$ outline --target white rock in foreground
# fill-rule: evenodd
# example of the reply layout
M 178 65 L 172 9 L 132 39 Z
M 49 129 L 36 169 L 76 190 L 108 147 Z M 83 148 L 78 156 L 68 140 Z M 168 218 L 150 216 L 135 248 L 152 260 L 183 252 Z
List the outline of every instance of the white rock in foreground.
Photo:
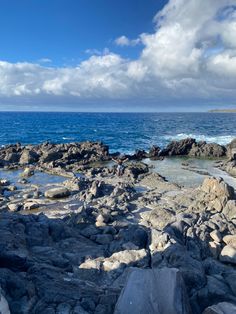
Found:
M 236 249 L 233 247 L 229 245 L 226 245 L 222 250 L 220 256 L 220 261 L 223 262 L 229 263 L 236 264 Z

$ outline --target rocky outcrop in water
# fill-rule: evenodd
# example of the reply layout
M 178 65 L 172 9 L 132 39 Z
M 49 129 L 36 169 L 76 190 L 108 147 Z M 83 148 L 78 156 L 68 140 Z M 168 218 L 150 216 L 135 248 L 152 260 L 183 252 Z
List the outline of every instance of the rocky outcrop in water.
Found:
M 0 163 L 3 167 L 4 165 L 8 166 L 21 165 L 37 164 L 46 167 L 55 166 L 63 167 L 75 164 L 85 164 L 97 161 L 102 161 L 107 160 L 109 154 L 109 150 L 107 146 L 101 143 L 95 142 L 84 142 L 80 143 L 56 144 L 49 143 L 45 143 L 38 145 L 29 145 L 25 146 L 20 144 L 10 145 L 4 147 L 0 149 Z
M 188 138 L 183 140 L 177 141 L 173 141 L 169 144 L 168 144 L 166 148 L 163 149 L 160 153 L 160 155 L 165 156 L 183 156 L 188 155 L 194 144 L 196 144 L 196 140 L 191 138 Z
M 159 154 L 159 155 L 164 156 L 187 156 L 194 157 L 213 158 L 217 158 L 226 156 L 226 151 L 227 151 L 226 147 L 223 146 L 215 143 L 207 143 L 204 141 L 197 142 L 194 138 L 188 138 L 183 140 L 177 141 L 173 141 L 164 148 Z
M 226 146 L 227 151 L 227 155 L 228 159 L 223 161 L 222 162 L 218 164 L 218 167 L 230 174 L 231 176 L 236 177 L 236 139 L 233 140 L 233 141 Z
M 226 156 L 226 149 L 224 146 L 214 143 L 199 142 L 195 144 L 194 143 L 187 156 L 194 157 L 214 158 L 218 158 Z

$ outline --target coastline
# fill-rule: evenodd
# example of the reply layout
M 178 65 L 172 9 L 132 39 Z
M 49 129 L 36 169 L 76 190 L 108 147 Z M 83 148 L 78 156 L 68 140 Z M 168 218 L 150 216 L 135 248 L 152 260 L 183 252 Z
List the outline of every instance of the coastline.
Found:
M 99 142 L 90 142 L 63 144 L 44 143 L 39 145 L 10 145 L 0 149 L 1 174 L 9 174 L 9 179 L 3 177 L 0 182 L 1 187 L 0 218 L 2 227 L 1 244 L 4 248 L 0 254 L 2 268 L 1 285 L 13 314 L 16 302 L 23 314 L 26 303 L 32 313 L 47 313 L 47 309 L 52 308 L 56 311 L 66 308 L 75 313 L 125 313 L 124 305 L 126 298 L 133 298 L 128 294 L 134 289 L 132 275 L 147 279 L 147 294 L 154 293 L 150 285 L 164 289 L 166 282 L 182 293 L 181 301 L 176 294 L 168 303 L 171 307 L 176 301 L 195 313 L 202 313 L 206 307 L 217 301 L 219 296 L 212 287 L 212 282 L 219 287 L 232 284 L 231 276 L 235 274 L 234 266 L 236 261 L 231 252 L 235 251 L 236 215 L 235 190 L 222 179 L 213 177 L 210 173 L 199 173 L 200 169 L 194 164 L 189 163 L 189 159 L 208 160 L 224 170 L 235 169 L 235 141 L 226 146 L 211 143 L 201 142 L 190 138 L 172 142 L 162 149 L 157 146 L 151 147 L 149 151 L 138 150 L 134 155 L 126 155 L 127 161 L 123 175 L 119 178 L 115 173 L 115 164 L 111 164 L 111 158 L 119 158 L 119 153 L 110 155 L 108 146 Z M 151 164 L 146 163 L 145 158 L 159 165 L 170 157 L 182 158 L 178 166 L 179 174 L 187 170 L 191 176 L 201 175 L 202 181 L 197 187 L 179 185 L 168 180 L 152 168 Z M 21 297 L 8 291 L 9 278 L 24 292 Z M 226 302 L 234 295 L 229 290 L 227 294 L 222 289 L 221 300 Z M 152 276 L 165 277 L 165 284 L 162 280 L 152 283 Z M 167 304 L 166 294 L 158 303 Z M 225 274 L 219 278 L 219 270 Z M 144 303 L 147 297 L 144 293 Z

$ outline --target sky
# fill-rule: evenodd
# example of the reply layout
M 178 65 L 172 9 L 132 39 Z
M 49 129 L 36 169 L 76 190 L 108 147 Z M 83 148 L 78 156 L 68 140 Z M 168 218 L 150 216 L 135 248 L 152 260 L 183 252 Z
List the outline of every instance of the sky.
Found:
M 73 0 L 0 0 L 0 110 L 19 111 L 161 111 L 203 111 L 212 108 L 236 108 L 236 0 Z

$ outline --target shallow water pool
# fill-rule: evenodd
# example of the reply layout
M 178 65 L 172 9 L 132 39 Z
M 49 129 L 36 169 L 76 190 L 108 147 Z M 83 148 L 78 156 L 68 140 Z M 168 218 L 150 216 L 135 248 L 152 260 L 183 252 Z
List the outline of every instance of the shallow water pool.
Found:
M 208 174 L 215 177 L 222 177 L 228 184 L 232 186 L 236 189 L 236 179 L 232 177 L 225 172 L 215 167 L 215 161 L 213 160 L 190 158 L 169 157 L 162 160 L 155 160 L 146 159 L 143 161 L 152 167 L 152 171 L 154 171 L 165 177 L 168 181 L 176 183 L 182 186 L 191 187 L 196 187 L 200 185 Z M 196 172 L 200 170 L 201 174 Z

